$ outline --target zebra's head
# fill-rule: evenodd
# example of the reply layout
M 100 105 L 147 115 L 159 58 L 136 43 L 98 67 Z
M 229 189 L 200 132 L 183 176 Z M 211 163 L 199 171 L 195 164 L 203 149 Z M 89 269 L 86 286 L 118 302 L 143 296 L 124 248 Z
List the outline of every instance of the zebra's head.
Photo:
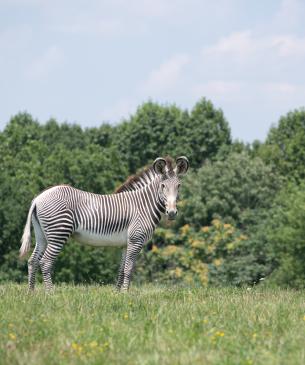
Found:
M 177 203 L 179 191 L 180 183 L 180 176 L 185 175 L 189 167 L 189 161 L 185 156 L 181 156 L 176 159 L 176 167 L 174 168 L 171 160 L 169 160 L 162 158 L 158 158 L 154 161 L 153 168 L 156 174 L 160 175 L 160 180 L 158 192 L 159 198 L 163 204 L 165 208 L 165 213 L 168 217 L 169 220 L 174 220 L 177 214 Z

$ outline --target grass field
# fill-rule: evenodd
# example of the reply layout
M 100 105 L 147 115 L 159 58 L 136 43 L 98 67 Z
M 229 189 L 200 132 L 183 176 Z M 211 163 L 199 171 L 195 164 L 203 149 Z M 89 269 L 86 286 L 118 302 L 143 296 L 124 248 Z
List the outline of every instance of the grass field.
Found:
M 296 291 L 274 290 L 257 287 L 253 289 L 192 289 L 151 286 L 132 288 L 128 294 L 117 294 L 112 287 L 87 286 L 58 286 L 53 295 L 45 295 L 41 285 L 34 294 L 28 295 L 26 286 L 13 284 L 0 285 L 0 317 L 1 321 L 0 338 L 0 364 L 40 364 L 171 364 L 294 364 L 305 364 L 305 293 Z

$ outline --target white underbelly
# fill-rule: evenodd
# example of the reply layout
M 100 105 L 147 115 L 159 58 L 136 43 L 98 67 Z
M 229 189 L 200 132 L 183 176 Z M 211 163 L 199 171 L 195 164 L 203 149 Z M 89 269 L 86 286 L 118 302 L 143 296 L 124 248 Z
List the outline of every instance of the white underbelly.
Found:
M 86 231 L 80 230 L 78 230 L 73 233 L 72 238 L 81 243 L 94 246 L 126 246 L 127 244 L 127 230 L 122 231 L 118 233 L 115 233 L 107 235 L 93 233 Z

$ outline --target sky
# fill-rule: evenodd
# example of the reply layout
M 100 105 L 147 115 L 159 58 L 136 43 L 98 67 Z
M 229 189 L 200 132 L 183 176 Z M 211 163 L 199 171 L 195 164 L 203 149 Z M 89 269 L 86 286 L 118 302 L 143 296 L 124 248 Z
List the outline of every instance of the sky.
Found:
M 98 126 L 104 122 L 117 123 L 133 114 L 139 105 L 149 100 L 168 105 L 173 103 L 182 108 L 190 110 L 201 97 L 211 100 L 216 108 L 221 108 L 231 128 L 233 138 L 251 142 L 256 139 L 264 140 L 271 126 L 276 124 L 281 116 L 292 110 L 305 106 L 305 0 L 258 0 L 254 1 L 234 0 L 73 0 L 0 0 L 0 131 L 4 128 L 12 116 L 24 110 L 43 123 L 52 117 L 61 122 L 77 123 L 85 127 Z

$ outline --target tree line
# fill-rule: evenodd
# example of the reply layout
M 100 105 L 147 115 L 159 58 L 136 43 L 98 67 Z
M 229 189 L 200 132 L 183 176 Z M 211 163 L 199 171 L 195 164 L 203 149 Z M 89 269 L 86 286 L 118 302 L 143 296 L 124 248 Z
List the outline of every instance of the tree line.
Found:
M 26 281 L 26 262 L 18 261 L 18 252 L 21 237 L 31 200 L 40 192 L 50 186 L 65 183 L 84 190 L 102 194 L 112 193 L 127 177 L 152 162 L 156 157 L 168 155 L 174 156 L 185 155 L 190 159 L 191 170 L 182 183 L 178 217 L 174 225 L 164 221 L 140 256 L 135 274 L 135 281 L 175 282 L 184 285 L 251 285 L 263 281 L 273 285 L 292 286 L 298 288 L 305 286 L 305 111 L 301 109 L 290 112 L 279 120 L 278 124 L 271 128 L 265 141 L 246 144 L 240 141 L 233 141 L 229 125 L 222 111 L 215 108 L 210 101 L 201 98 L 191 110 L 184 110 L 174 105 L 161 105 L 150 101 L 142 104 L 132 116 L 116 125 L 104 123 L 95 128 L 82 128 L 76 124 L 60 123 L 53 119 L 41 124 L 28 113 L 20 113 L 10 119 L 0 136 L 0 281 Z M 56 264 L 56 281 L 80 283 L 114 283 L 120 259 L 121 249 L 84 247 L 70 240 L 63 250 Z

